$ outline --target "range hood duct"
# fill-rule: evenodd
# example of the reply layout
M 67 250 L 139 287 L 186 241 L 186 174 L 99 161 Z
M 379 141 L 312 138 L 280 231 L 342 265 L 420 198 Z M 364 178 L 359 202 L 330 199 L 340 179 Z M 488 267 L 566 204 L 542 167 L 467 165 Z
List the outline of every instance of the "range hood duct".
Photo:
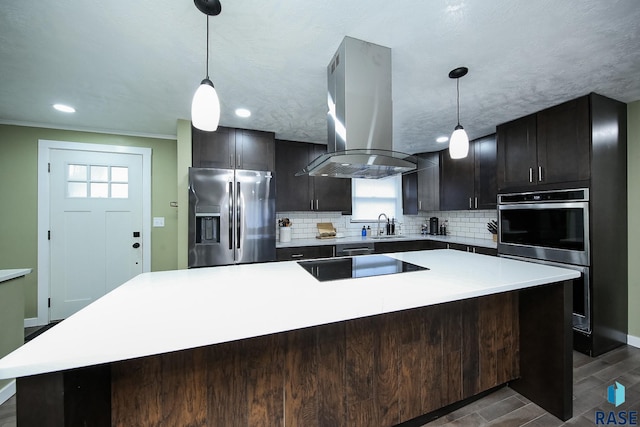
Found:
M 345 37 L 327 68 L 328 84 L 328 134 L 327 153 L 318 157 L 296 175 L 325 176 L 341 178 L 380 178 L 412 171 L 416 169 L 417 157 L 407 154 L 392 151 L 392 102 L 391 49 L 349 37 Z

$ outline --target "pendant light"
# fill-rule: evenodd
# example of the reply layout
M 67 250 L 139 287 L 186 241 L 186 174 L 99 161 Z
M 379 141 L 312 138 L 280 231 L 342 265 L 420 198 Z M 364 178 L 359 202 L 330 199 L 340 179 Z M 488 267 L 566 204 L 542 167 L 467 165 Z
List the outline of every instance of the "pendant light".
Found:
M 449 73 L 449 78 L 456 79 L 457 87 L 457 126 L 455 127 L 450 139 L 449 149 L 450 157 L 453 159 L 459 159 L 464 158 L 467 156 L 469 148 L 469 139 L 467 134 L 463 127 L 460 124 L 459 79 L 467 74 L 468 68 L 464 67 L 460 67 L 453 70 Z
M 209 16 L 214 15 L 218 15 L 221 11 L 221 3 L 217 0 L 194 0 L 196 7 L 205 14 L 207 19 L 206 62 L 206 77 L 202 81 L 195 93 L 192 102 L 191 113 L 192 123 L 195 128 L 205 131 L 214 131 L 217 129 L 220 117 L 220 103 L 218 95 L 212 82 L 209 78 Z

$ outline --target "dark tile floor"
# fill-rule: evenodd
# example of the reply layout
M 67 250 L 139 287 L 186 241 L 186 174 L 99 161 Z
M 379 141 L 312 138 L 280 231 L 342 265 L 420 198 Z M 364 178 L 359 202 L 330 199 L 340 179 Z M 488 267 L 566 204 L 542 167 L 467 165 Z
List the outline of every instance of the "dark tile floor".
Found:
M 595 412 L 601 410 L 607 412 L 613 410 L 640 412 L 640 349 L 630 346 L 624 346 L 596 358 L 590 358 L 580 353 L 574 352 L 573 362 L 574 368 L 574 417 L 565 423 L 562 422 L 508 387 L 503 388 L 489 395 L 426 425 L 430 427 L 435 426 L 473 426 L 521 427 L 595 426 Z M 615 380 L 626 387 L 626 402 L 617 408 L 606 401 L 606 390 Z M 0 427 L 16 427 L 15 396 L 0 406 Z
M 574 417 L 564 423 L 508 387 L 503 388 L 483 398 L 424 426 L 484 426 L 517 427 L 595 426 L 595 411 L 640 411 L 640 349 L 630 346 L 624 346 L 596 358 L 592 358 L 574 351 L 573 364 L 574 368 L 573 407 Z M 617 408 L 607 402 L 607 388 L 616 381 L 625 386 L 626 402 Z

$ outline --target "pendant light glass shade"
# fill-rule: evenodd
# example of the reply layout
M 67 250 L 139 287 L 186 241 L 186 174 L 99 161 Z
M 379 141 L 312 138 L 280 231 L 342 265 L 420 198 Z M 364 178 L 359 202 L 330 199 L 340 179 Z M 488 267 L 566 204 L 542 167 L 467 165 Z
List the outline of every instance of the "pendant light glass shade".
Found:
M 221 6 L 218 0 L 193 0 L 199 10 L 206 14 L 207 23 L 206 28 L 206 76 L 203 80 L 193 96 L 191 110 L 191 120 L 194 127 L 200 130 L 210 132 L 217 130 L 221 114 L 219 97 L 212 82 L 209 78 L 209 16 L 219 14 L 221 10 Z
M 469 147 L 469 140 L 468 136 L 466 132 L 462 126 L 458 124 L 452 134 L 450 140 L 449 151 L 451 159 L 459 159 L 464 158 L 468 155 Z
M 467 74 L 468 68 L 464 67 L 460 67 L 453 70 L 449 73 L 449 78 L 456 79 L 457 97 L 457 126 L 455 127 L 450 139 L 449 147 L 449 151 L 451 159 L 459 159 L 464 158 L 468 155 L 469 147 L 469 139 L 467 134 L 463 127 L 460 124 L 460 104 L 459 79 Z
M 192 123 L 195 128 L 205 131 L 216 131 L 218 126 L 220 117 L 220 103 L 219 98 L 211 80 L 206 77 L 201 83 L 194 95 L 192 102 L 191 113 Z

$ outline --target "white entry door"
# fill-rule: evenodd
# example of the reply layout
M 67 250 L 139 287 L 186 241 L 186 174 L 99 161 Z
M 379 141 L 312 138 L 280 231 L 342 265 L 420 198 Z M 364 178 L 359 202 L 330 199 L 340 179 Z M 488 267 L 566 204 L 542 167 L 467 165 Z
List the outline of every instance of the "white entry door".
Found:
M 143 156 L 136 154 L 110 153 L 59 149 L 51 149 L 50 157 L 50 320 L 64 319 L 143 271 L 142 233 L 143 219 L 142 174 Z

